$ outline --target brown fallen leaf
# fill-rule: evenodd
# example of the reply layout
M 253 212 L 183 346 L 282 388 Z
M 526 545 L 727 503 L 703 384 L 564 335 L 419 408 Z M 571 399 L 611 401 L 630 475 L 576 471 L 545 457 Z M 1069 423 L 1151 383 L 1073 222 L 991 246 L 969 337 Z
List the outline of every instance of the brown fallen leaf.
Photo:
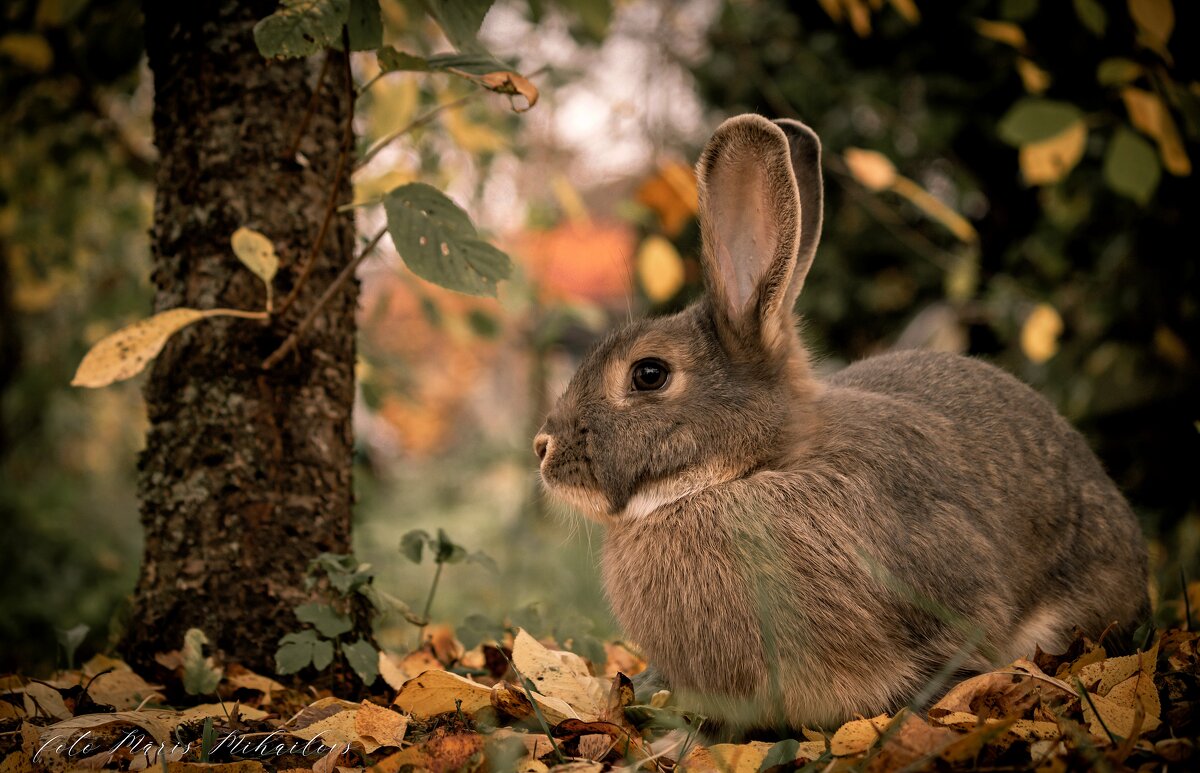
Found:
M 427 650 L 423 649 L 410 653 L 402 658 L 397 658 L 381 651 L 379 661 L 380 672 L 387 684 L 393 688 L 399 690 L 405 682 L 428 671 L 435 670 L 443 670 L 442 664 Z
M 931 726 L 912 714 L 905 714 L 898 729 L 893 729 L 876 753 L 870 758 L 866 770 L 871 771 L 889 771 L 904 768 L 926 757 L 933 755 L 953 742 L 959 735 L 947 727 Z
M 364 700 L 354 719 L 354 729 L 368 755 L 380 748 L 392 746 L 399 747 L 404 739 L 409 721 L 407 717 L 394 711 Z

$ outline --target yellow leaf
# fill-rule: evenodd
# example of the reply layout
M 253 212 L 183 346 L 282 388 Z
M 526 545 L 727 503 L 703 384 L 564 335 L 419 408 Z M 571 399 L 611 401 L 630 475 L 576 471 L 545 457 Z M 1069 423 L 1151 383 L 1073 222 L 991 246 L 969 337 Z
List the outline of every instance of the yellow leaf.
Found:
M 906 198 L 930 217 L 938 221 L 955 235 L 960 241 L 970 244 L 978 241 L 978 234 L 972 225 L 961 215 L 913 181 L 898 175 L 892 186 L 892 190 Z
M 642 183 L 635 196 L 637 201 L 653 210 L 657 214 L 663 232 L 669 236 L 677 235 L 698 210 L 698 197 L 696 180 L 693 168 L 687 164 L 672 162 L 661 165 L 653 176 Z
M 1030 60 L 1024 57 L 1018 57 L 1016 64 L 1018 72 L 1024 87 L 1030 94 L 1043 94 L 1052 82 L 1050 76 L 1046 71 Z
M 685 274 L 683 261 L 671 242 L 661 236 L 651 235 L 644 240 L 637 253 L 636 266 L 639 281 L 648 298 L 655 303 L 662 303 L 672 298 L 684 284 Z
M 1024 32 L 1018 25 L 1008 22 L 994 21 L 982 19 L 977 19 L 975 25 L 977 32 L 982 36 L 1011 46 L 1018 49 L 1023 49 L 1027 42 Z
M 209 717 L 223 720 L 230 716 L 236 707 L 241 719 L 253 721 L 265 719 L 269 714 L 263 710 L 231 701 L 226 702 L 202 704 L 190 707 L 180 712 L 180 720 L 202 720 Z
M 393 703 L 404 712 L 421 719 L 455 711 L 458 704 L 466 715 L 470 715 L 491 704 L 490 698 L 491 690 L 487 687 L 452 673 L 439 670 L 430 670 L 403 684 Z
M 840 23 L 842 20 L 842 9 L 839 0 L 817 0 L 832 21 Z
M 32 33 L 11 33 L 0 37 L 0 54 L 7 57 L 20 66 L 32 71 L 42 73 L 50 69 L 54 58 L 53 51 L 45 38 L 40 35 Z
M 695 747 L 684 760 L 684 766 L 687 770 L 710 771 L 719 771 L 723 773 L 757 773 L 772 744 L 760 741 L 752 741 L 744 744 L 736 744 L 726 743 Z
M 1022 350 L 1031 361 L 1039 364 L 1048 360 L 1058 352 L 1058 339 L 1063 329 L 1063 323 L 1060 315 L 1054 307 L 1045 303 L 1039 303 L 1026 319 L 1020 332 L 1020 343 Z
M 1120 92 L 1134 127 L 1157 141 L 1164 168 L 1174 176 L 1188 176 L 1191 172 L 1191 164 L 1176 126 L 1168 109 L 1157 94 L 1134 87 L 1126 87 Z
M 150 361 L 160 352 L 170 336 L 190 324 L 204 318 L 216 316 L 234 316 L 248 318 L 265 318 L 265 313 L 224 309 L 200 310 L 188 308 L 176 308 L 156 314 L 105 336 L 90 349 L 81 362 L 71 383 L 75 386 L 96 388 L 129 378 L 141 372 Z
M 851 173 L 857 181 L 872 191 L 880 191 L 890 188 L 894 183 L 897 177 L 895 166 L 886 156 L 878 152 L 849 147 L 843 154 L 846 163 Z
M 864 752 L 872 746 L 891 722 L 891 718 L 887 714 L 882 714 L 870 719 L 856 720 L 843 724 L 834 734 L 830 742 L 830 750 L 833 755 L 838 757 L 856 755 Z
M 859 37 L 864 38 L 869 36 L 871 32 L 871 22 L 870 11 L 864 3 L 860 0 L 842 0 L 847 12 L 848 17 L 852 28 Z
M 512 662 L 515 669 L 532 682 L 536 690 L 543 695 L 561 700 L 578 713 L 580 718 L 586 721 L 596 721 L 602 714 L 606 705 L 609 685 L 604 681 L 591 676 L 582 659 L 572 653 L 553 651 L 546 648 L 521 628 L 514 640 Z
M 1065 177 L 1081 160 L 1086 146 L 1087 130 L 1083 122 L 1079 120 L 1074 122 L 1061 132 L 1043 140 L 1021 146 L 1019 152 L 1019 162 L 1025 181 L 1031 185 L 1043 185 L 1057 182 Z
M 551 188 L 556 200 L 568 219 L 574 222 L 587 223 L 590 219 L 586 205 L 578 191 L 564 174 L 555 174 L 551 181 Z
M 915 4 L 914 0 L 890 0 L 891 5 L 905 20 L 911 24 L 915 24 L 919 22 L 920 18 L 919 12 Z
M 234 252 L 240 261 L 264 282 L 269 289 L 278 268 L 278 259 L 273 245 L 269 239 L 258 231 L 245 227 L 240 227 L 233 234 L 231 238 L 231 245 Z
M 1175 15 L 1171 0 L 1128 0 L 1129 12 L 1139 30 L 1139 40 L 1148 47 L 1162 54 L 1167 55 L 1167 43 L 1172 34 L 1175 22 Z
M 445 110 L 442 116 L 442 121 L 456 143 L 463 149 L 473 153 L 494 151 L 504 148 L 507 144 L 506 138 L 494 129 L 487 125 L 470 121 L 461 108 Z

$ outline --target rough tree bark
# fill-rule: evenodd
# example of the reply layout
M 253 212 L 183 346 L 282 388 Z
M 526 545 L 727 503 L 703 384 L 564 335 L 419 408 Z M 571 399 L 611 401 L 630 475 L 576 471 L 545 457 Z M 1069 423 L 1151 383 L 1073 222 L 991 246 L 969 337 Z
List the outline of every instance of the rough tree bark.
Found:
M 306 596 L 301 582 L 309 559 L 323 551 L 348 552 L 352 497 L 351 485 L 355 283 L 348 282 L 309 329 L 297 351 L 268 372 L 260 366 L 352 256 L 353 218 L 336 214 L 310 276 L 286 317 L 268 324 L 242 319 L 208 319 L 175 336 L 155 363 L 145 391 L 150 426 L 140 462 L 139 493 L 147 546 L 122 651 L 131 664 L 150 667 L 156 652 L 180 647 L 187 628 L 200 627 L 227 658 L 271 674 L 278 637 L 299 627 L 291 609 Z M 276 1 L 179 3 L 144 2 L 146 47 L 155 82 L 154 131 L 160 153 L 153 235 L 155 311 L 176 307 L 261 309 L 265 300 L 262 283 L 233 257 L 229 239 L 244 224 L 271 238 L 281 258 L 275 298 L 283 298 L 293 284 L 323 215 L 353 99 L 344 86 L 342 54 L 334 54 L 299 147 L 304 163 L 285 158 L 317 84 L 317 66 L 303 60 L 268 62 L 256 51 L 252 25 L 275 9 Z M 350 199 L 349 174 L 343 169 L 337 200 Z

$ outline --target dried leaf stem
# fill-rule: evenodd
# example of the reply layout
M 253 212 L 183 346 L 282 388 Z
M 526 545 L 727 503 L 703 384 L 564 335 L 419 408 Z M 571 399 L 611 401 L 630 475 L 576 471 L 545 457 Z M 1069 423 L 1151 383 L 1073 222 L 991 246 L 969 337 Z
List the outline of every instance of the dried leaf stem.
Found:
M 317 82 L 306 108 L 305 112 L 297 129 L 292 141 L 282 156 L 289 160 L 294 159 L 303 136 L 313 115 L 329 68 L 332 51 L 326 51 Z M 344 50 L 350 51 L 347 45 Z
M 373 237 L 357 256 L 348 263 L 320 297 L 302 320 L 288 337 L 262 364 L 263 370 L 269 370 L 275 365 L 295 347 L 303 333 L 311 324 L 321 310 L 353 274 L 364 259 L 371 254 L 387 231 L 385 226 Z
M 415 118 L 408 124 L 382 137 L 369 148 L 355 166 L 355 171 L 365 166 L 384 148 L 392 142 L 414 130 L 429 123 L 441 113 L 447 110 L 456 108 L 487 92 L 480 89 L 450 102 L 442 104 Z
M 353 127 L 355 91 L 349 53 L 344 58 L 344 83 L 347 97 L 349 101 L 344 132 L 324 214 L 315 238 L 291 290 L 280 305 L 276 313 L 280 315 L 284 314 L 295 301 L 308 278 L 325 239 L 333 216 L 337 208 L 337 200 L 341 182 L 353 143 Z M 343 26 L 343 49 L 349 52 L 348 32 Z M 329 54 L 325 60 L 328 64 Z

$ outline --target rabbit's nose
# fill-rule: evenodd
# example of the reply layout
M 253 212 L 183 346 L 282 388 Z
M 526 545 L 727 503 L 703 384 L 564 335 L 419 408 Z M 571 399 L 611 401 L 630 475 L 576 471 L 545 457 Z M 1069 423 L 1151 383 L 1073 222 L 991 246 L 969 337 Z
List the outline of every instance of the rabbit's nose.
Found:
M 534 449 L 540 461 L 544 461 L 549 450 L 551 436 L 541 433 L 536 436 L 534 440 Z

